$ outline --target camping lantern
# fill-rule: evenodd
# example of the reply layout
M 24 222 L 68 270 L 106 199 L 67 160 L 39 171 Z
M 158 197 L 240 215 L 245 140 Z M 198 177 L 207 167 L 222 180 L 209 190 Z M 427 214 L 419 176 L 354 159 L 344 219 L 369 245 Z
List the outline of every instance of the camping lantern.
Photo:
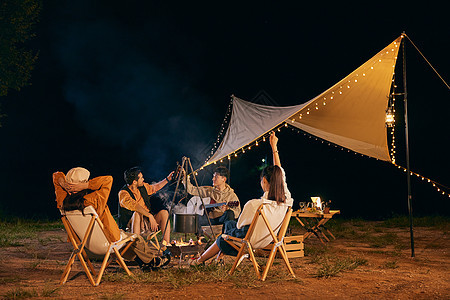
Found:
M 393 111 L 391 107 L 389 107 L 386 111 L 385 122 L 387 127 L 392 127 L 394 124 L 395 120 Z

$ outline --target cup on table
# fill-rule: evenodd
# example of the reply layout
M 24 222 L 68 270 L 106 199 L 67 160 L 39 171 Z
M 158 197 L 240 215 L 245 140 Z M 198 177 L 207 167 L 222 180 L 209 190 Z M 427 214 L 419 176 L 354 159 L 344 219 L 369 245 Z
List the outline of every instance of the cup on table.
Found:
M 300 211 L 303 212 L 305 211 L 306 202 L 299 202 Z

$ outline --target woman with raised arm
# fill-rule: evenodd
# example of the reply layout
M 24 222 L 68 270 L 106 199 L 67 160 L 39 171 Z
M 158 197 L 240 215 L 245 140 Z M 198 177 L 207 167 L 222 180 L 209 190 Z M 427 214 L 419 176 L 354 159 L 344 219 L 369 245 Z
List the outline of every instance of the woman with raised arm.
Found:
M 292 206 L 293 200 L 287 187 L 285 173 L 281 166 L 277 145 L 278 139 L 273 131 L 270 136 L 270 144 L 272 149 L 273 159 L 273 166 L 266 167 L 262 172 L 260 178 L 260 183 L 264 193 L 262 197 L 258 199 L 249 200 L 245 205 L 237 222 L 233 221 L 226 221 L 224 232 L 228 235 L 240 238 L 244 238 L 259 206 L 264 203 L 267 211 L 267 218 L 276 234 L 286 212 L 286 206 Z M 190 260 L 190 265 L 197 265 L 203 263 L 214 256 L 221 252 L 227 255 L 237 256 L 237 251 L 232 247 L 220 236 L 199 258 Z M 272 239 L 266 228 L 256 228 L 251 239 L 252 247 L 259 248 L 267 246 L 272 240 Z

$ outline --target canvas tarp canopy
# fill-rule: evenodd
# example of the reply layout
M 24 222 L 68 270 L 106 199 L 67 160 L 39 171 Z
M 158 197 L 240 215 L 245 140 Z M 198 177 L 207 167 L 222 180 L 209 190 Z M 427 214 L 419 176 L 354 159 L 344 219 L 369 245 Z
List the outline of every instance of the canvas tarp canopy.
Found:
M 385 120 L 395 66 L 402 36 L 394 41 L 350 74 L 318 96 L 303 104 L 286 107 L 267 106 L 248 102 L 233 96 L 233 107 L 231 117 L 224 137 L 212 156 L 207 159 L 204 166 L 211 164 L 222 159 L 246 150 L 253 143 L 266 136 L 271 131 L 284 123 L 291 125 L 320 138 L 364 155 L 386 161 L 390 161 Z

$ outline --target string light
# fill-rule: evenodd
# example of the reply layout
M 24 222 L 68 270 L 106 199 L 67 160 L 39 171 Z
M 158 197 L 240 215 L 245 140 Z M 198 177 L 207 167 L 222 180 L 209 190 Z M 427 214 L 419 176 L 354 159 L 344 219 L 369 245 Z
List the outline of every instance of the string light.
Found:
M 394 60 L 393 69 L 395 66 L 395 61 L 397 60 L 396 51 L 395 51 L 398 46 L 396 41 L 393 44 L 382 50 L 371 60 L 367 62 L 348 76 L 340 81 L 326 92 L 320 96 L 323 101 L 321 101 L 321 106 L 319 102 L 313 102 L 306 106 L 299 112 L 291 117 L 291 120 L 297 119 L 300 120 L 304 117 L 308 117 L 321 108 L 327 108 L 327 101 L 334 101 L 344 95 L 346 90 L 349 90 L 359 86 L 359 83 L 363 82 L 367 77 L 369 71 L 377 69 L 377 64 L 383 63 L 387 59 Z M 380 57 L 386 58 L 382 60 Z
M 213 155 L 216 152 L 219 145 L 220 140 L 222 139 L 225 132 L 225 128 L 228 124 L 229 123 L 229 119 L 232 113 L 232 109 L 234 97 L 232 94 L 230 102 L 228 106 L 227 111 L 223 120 L 222 125 L 221 123 L 221 128 L 218 135 L 210 154 L 206 159 L 204 163 L 205 165 Z
M 449 197 L 450 199 L 450 193 L 447 192 L 442 189 L 446 189 L 449 190 L 449 188 L 439 183 L 421 175 L 415 172 L 410 171 L 410 175 L 414 175 L 419 178 L 423 181 L 427 180 L 427 183 L 430 183 L 432 187 L 436 189 L 436 191 L 440 193 L 441 195 L 445 195 Z M 407 172 L 407 169 L 399 165 L 393 164 L 405 172 Z
M 313 114 L 313 111 L 319 111 L 319 108 L 327 109 L 327 101 L 336 101 L 340 96 L 344 94 L 344 87 L 346 86 L 348 90 L 358 86 L 358 83 L 362 82 L 363 77 L 366 77 L 367 72 L 375 69 L 377 64 L 382 62 L 381 56 L 392 56 L 386 58 L 396 60 L 397 58 L 395 50 L 398 48 L 398 43 L 394 42 L 392 48 L 382 50 L 374 59 L 369 61 L 331 88 L 327 93 L 322 95 L 323 101 L 312 102 L 290 118 L 291 123 L 294 123 L 296 119 L 301 120 L 305 117 Z M 207 163 L 220 146 L 220 142 L 227 131 L 226 126 L 229 122 L 230 117 L 232 113 L 232 106 L 234 98 L 233 94 L 229 105 L 218 136 L 211 151 L 211 155 L 206 159 L 205 163 Z M 251 150 L 252 145 L 258 146 L 260 141 L 265 142 L 266 138 L 266 135 L 263 136 L 238 150 L 227 155 L 227 157 L 230 161 L 232 155 L 237 158 L 238 152 L 245 153 L 246 149 Z M 392 138 L 391 157 L 393 157 L 392 163 L 395 163 L 395 156 L 393 155 L 395 152 L 395 139 L 393 131 L 392 134 L 391 132 Z M 286 122 L 273 129 L 280 133 L 281 127 L 288 127 L 288 123 Z M 311 111 L 311 107 L 315 107 L 315 109 Z M 219 162 L 223 162 L 223 158 L 221 158 Z

